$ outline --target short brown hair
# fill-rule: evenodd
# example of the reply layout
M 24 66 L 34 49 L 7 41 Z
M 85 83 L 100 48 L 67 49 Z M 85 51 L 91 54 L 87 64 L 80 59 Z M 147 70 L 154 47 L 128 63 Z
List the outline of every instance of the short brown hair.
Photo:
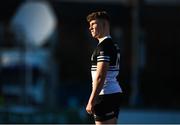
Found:
M 89 22 L 93 20 L 99 19 L 103 19 L 108 21 L 109 22 L 110 22 L 110 18 L 107 12 L 105 11 L 96 11 L 98 12 L 93 12 L 88 15 L 86 19 L 87 19 L 87 22 Z

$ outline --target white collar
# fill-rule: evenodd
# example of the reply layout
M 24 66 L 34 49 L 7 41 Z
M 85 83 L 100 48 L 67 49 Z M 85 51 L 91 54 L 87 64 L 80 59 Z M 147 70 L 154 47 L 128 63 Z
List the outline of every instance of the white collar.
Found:
M 99 43 L 108 38 L 111 38 L 111 36 L 109 35 L 106 36 L 99 39 Z

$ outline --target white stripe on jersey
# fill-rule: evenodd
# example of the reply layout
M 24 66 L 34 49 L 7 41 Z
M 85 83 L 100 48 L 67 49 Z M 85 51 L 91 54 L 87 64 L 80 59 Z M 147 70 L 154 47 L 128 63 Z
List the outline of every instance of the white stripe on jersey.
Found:
M 109 69 L 114 69 L 119 70 L 119 69 L 118 65 L 114 66 L 109 66 Z M 96 69 L 98 67 L 96 65 L 92 65 L 91 68 L 92 69 Z
M 100 58 L 106 58 L 110 59 L 110 57 L 108 56 L 98 56 L 97 59 Z
M 110 59 L 98 59 L 97 62 L 102 61 L 108 61 L 109 63 Z
M 110 57 L 108 56 L 98 56 L 97 59 L 97 61 L 108 61 L 109 62 L 110 61 Z

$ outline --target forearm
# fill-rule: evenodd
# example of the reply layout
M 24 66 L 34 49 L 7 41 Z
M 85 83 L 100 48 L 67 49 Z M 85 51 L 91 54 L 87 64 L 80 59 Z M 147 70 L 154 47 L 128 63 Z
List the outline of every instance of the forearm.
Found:
M 104 81 L 104 79 L 100 78 L 96 78 L 98 79 L 93 81 L 93 86 L 91 94 L 89 101 L 93 103 L 95 99 L 99 94 L 103 87 Z
M 92 103 L 93 104 L 95 99 L 99 94 L 103 87 L 105 81 L 106 75 L 109 65 L 109 63 L 103 62 L 99 62 L 97 65 L 96 75 L 94 79 L 93 80 L 93 85 L 91 95 L 89 99 L 89 103 Z

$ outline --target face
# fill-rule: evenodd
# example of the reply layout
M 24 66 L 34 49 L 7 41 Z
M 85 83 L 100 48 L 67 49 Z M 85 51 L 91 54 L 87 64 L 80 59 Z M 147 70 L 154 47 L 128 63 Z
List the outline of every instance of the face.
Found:
M 92 20 L 91 22 L 90 20 L 89 26 L 90 24 L 89 29 L 91 33 L 92 37 L 96 38 L 100 38 L 102 35 L 103 27 L 99 20 Z

